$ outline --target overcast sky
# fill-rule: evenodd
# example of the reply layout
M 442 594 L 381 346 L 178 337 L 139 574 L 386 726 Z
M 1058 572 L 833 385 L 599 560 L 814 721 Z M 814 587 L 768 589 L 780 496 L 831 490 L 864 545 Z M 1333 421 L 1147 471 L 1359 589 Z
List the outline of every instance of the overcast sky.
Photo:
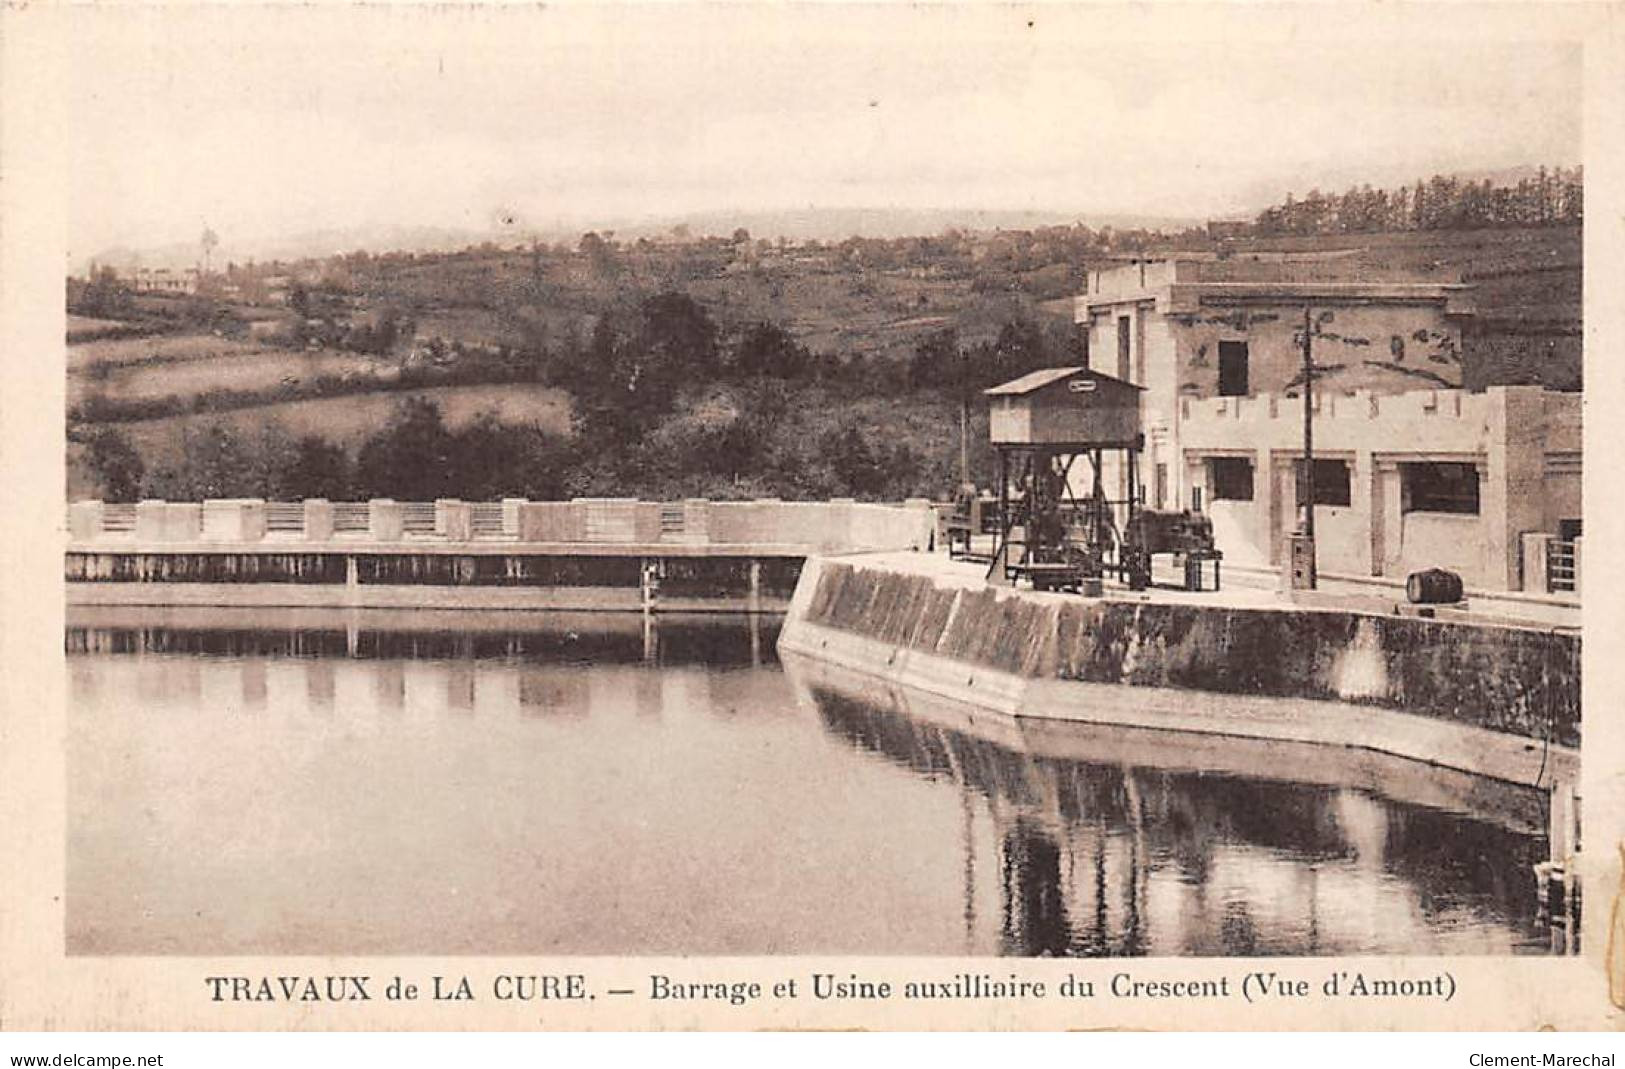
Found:
M 1146 16 L 1131 9 L 779 7 L 417 9 L 100 10 L 76 12 L 69 50 L 71 254 L 193 240 L 207 222 L 231 248 L 263 236 L 388 223 L 478 229 L 512 217 L 519 232 L 697 211 L 851 207 L 1023 209 L 1200 217 L 1260 207 L 1289 191 L 1408 181 L 1426 173 L 1581 160 L 1580 50 L 1562 43 L 1470 41 L 1438 18 L 1420 33 L 1372 23 L 1338 24 L 1330 9 L 1254 12 L 1211 26 L 1191 12 Z

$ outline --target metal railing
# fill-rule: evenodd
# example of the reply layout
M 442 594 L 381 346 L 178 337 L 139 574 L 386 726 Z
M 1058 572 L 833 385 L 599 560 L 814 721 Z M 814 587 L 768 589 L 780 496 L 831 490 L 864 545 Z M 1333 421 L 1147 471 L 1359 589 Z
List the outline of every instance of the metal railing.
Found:
M 1546 545 L 1547 558 L 1546 562 L 1547 588 L 1548 593 L 1569 592 L 1576 592 L 1578 575 L 1576 547 L 1574 542 L 1568 541 L 1551 540 Z

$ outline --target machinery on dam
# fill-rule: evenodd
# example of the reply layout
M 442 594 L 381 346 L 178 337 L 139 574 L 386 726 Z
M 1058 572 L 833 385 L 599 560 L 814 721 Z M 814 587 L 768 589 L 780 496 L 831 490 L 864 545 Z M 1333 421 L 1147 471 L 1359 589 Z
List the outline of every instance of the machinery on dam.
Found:
M 1098 594 L 1108 573 L 1136 591 L 1150 585 L 1154 554 L 1172 554 L 1184 563 L 1184 586 L 1201 590 L 1204 564 L 1211 561 L 1217 589 L 1221 554 L 1214 545 L 1211 521 L 1199 513 L 1145 509 L 1138 460 L 1146 442 L 1140 420 L 1139 386 L 1087 368 L 1063 367 L 1039 370 L 984 391 L 990 402 L 990 437 L 997 456 L 996 532 L 988 576 L 1010 583 L 1025 580 L 1036 589 Z

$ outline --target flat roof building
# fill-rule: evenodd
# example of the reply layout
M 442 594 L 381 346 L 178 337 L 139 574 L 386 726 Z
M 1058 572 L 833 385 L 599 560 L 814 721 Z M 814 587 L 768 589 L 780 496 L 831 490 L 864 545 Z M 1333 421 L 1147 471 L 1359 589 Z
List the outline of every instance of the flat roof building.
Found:
M 1297 498 L 1302 454 L 1303 329 L 1309 316 L 1314 376 L 1316 522 L 1321 571 L 1330 574 L 1395 577 L 1432 565 L 1459 571 L 1470 586 L 1503 590 L 1524 587 L 1537 569 L 1523 546 L 1527 535 L 1568 542 L 1580 531 L 1580 396 L 1522 386 L 1463 391 L 1463 327 L 1476 314 L 1471 287 L 1454 280 L 1388 275 L 1376 279 L 1351 256 L 1268 254 L 1223 259 L 1195 257 L 1133 263 L 1090 273 L 1073 306 L 1093 368 L 1143 388 L 1140 420 L 1146 439 L 1138 480 L 1152 509 L 1196 508 L 1209 514 L 1226 561 L 1278 567 L 1302 508 Z

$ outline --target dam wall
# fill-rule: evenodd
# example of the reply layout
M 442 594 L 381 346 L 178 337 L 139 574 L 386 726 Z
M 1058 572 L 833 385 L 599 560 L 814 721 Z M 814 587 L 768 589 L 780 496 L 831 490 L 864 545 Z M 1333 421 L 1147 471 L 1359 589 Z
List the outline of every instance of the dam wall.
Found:
M 1578 757 L 1580 638 L 1569 632 L 1294 606 L 1246 607 L 1215 602 L 1090 599 L 982 586 L 907 567 L 905 557 L 900 568 L 829 559 L 808 561 L 779 640 L 783 649 L 1021 717 L 1056 717 L 1248 736 L 1364 746 L 1527 783 Z

